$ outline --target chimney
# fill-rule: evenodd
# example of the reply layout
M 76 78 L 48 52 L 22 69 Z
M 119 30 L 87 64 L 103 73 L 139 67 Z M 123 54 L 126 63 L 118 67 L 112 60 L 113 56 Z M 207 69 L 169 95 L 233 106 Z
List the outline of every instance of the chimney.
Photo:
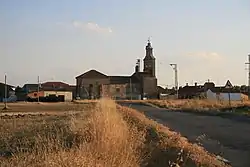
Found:
M 135 71 L 136 73 L 139 72 L 139 66 L 137 64 L 135 67 Z
M 197 82 L 195 82 L 195 86 L 197 86 Z
M 186 86 L 188 86 L 188 83 L 186 83 Z
M 138 72 L 140 72 L 140 65 L 141 67 L 140 59 L 137 59 L 137 63 L 136 64 L 138 67 Z

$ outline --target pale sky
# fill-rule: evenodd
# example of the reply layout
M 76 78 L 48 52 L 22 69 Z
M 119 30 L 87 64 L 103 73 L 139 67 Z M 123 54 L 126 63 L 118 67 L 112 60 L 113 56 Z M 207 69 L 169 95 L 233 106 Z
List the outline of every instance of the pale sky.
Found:
M 95 69 L 108 75 L 130 75 L 134 72 L 134 68 L 137 58 L 145 58 L 145 47 L 150 35 L 157 65 L 157 76 L 159 85 L 172 87 L 174 83 L 174 73 L 169 63 L 178 63 L 178 75 L 180 85 L 191 84 L 195 82 L 202 84 L 209 79 L 219 85 L 224 85 L 229 78 L 233 85 L 242 84 L 247 84 L 247 72 L 244 63 L 248 60 L 247 56 L 250 52 L 250 0 L 244 0 L 168 0 L 41 0 L 0 0 L 0 75 L 4 81 L 4 74 L 8 75 L 8 83 L 22 86 L 26 83 L 36 83 L 38 74 L 42 82 L 49 81 L 62 81 L 71 84 L 75 84 L 75 77 L 91 69 Z

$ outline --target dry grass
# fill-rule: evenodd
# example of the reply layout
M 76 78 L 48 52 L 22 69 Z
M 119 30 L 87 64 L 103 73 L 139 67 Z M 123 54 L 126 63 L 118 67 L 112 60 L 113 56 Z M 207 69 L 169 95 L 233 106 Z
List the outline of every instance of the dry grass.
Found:
M 96 104 L 93 102 L 88 102 L 79 104 L 77 103 L 64 102 L 62 103 L 39 103 L 39 104 L 35 102 L 19 102 L 17 103 L 7 103 L 9 110 L 5 111 L 1 111 L 1 110 L 4 106 L 4 104 L 2 103 L 0 103 L 0 112 L 23 112 L 21 113 L 30 112 L 53 112 L 70 111 L 77 111 L 88 110 Z
M 169 166 L 174 167 L 172 166 L 193 167 L 199 166 L 214 167 L 226 167 L 227 165 L 221 162 L 216 159 L 215 155 L 210 154 L 201 147 L 195 144 L 189 143 L 186 138 L 183 137 L 179 134 L 175 132 L 171 131 L 166 127 L 152 120 L 148 119 L 145 115 L 134 110 L 130 108 L 124 107 L 119 106 L 119 110 L 124 114 L 124 119 L 142 129 L 146 130 L 146 145 L 144 149 L 149 153 L 147 158 L 143 159 L 149 164 L 146 166 L 153 166 L 162 167 Z
M 250 113 L 246 110 L 249 110 L 250 106 L 250 101 L 231 101 L 230 105 L 228 101 L 220 101 L 202 100 L 194 99 L 186 100 L 182 99 L 184 100 L 144 100 L 128 101 L 124 101 L 122 102 L 139 103 L 146 104 L 156 106 L 158 107 L 170 109 L 174 111 L 175 110 L 180 110 L 185 111 L 183 110 L 202 111 L 206 111 L 210 110 L 217 111 L 224 111 L 229 109 L 232 108 L 235 110 L 240 112 L 241 113 L 248 114 Z M 243 111 L 238 111 L 241 110 Z M 244 111 L 245 109 L 245 113 Z
M 237 101 L 231 101 L 231 102 L 230 106 L 228 101 L 220 101 L 202 100 L 193 99 L 191 100 L 155 100 L 145 101 L 154 104 L 158 106 L 165 107 L 173 109 L 218 109 L 230 107 L 236 107 L 244 105 L 249 105 L 250 103 L 246 101 L 245 102 Z
M 0 153 L 2 157 L 0 166 L 5 167 L 14 166 L 27 167 L 43 166 L 54 167 L 78 166 L 91 167 L 134 167 L 145 166 L 149 167 L 154 166 L 160 167 L 171 166 L 181 166 L 190 167 L 203 166 L 214 167 L 225 166 L 198 146 L 188 143 L 186 139 L 181 137 L 179 134 L 169 131 L 169 129 L 148 119 L 142 114 L 134 110 L 116 105 L 112 100 L 100 100 L 95 107 L 91 107 L 80 114 L 74 115 L 46 116 L 29 116 L 14 118 L 6 118 L 2 117 L 0 123 Z
M 117 112 L 115 103 L 111 101 L 102 101 L 93 109 L 88 111 L 83 114 L 74 116 L 48 116 L 38 117 L 34 116 L 12 119 L 1 119 L 0 144 L 0 152 L 7 154 L 14 154 L 8 158 L 3 158 L 2 160 L 1 166 L 32 166 L 59 166 L 87 166 L 91 167 L 95 166 L 108 167 L 116 166 L 133 167 L 139 166 L 141 158 L 140 155 L 140 147 L 143 146 L 143 141 L 144 137 L 142 132 L 137 131 L 136 127 L 132 127 L 124 121 L 121 114 Z

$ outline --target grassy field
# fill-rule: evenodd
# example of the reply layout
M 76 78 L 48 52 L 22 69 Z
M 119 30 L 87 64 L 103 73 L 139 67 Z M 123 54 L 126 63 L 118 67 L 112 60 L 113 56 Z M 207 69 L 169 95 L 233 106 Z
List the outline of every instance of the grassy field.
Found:
M 187 140 L 176 133 L 171 131 L 166 127 L 146 118 L 144 115 L 132 109 L 116 105 L 112 100 L 102 100 L 96 103 L 88 102 L 74 103 L 42 104 L 11 104 L 10 107 L 13 112 L 23 112 L 27 111 L 38 112 L 45 111 L 57 113 L 67 110 L 81 110 L 81 113 L 71 115 L 67 114 L 36 116 L 28 115 L 21 117 L 8 117 L 2 116 L 0 122 L 0 155 L 1 167 L 6 167 L 17 166 L 24 167 L 29 166 L 33 167 L 37 166 L 60 167 L 72 166 L 101 167 L 137 167 L 141 166 L 154 167 L 178 166 L 193 167 L 199 166 L 218 167 L 222 167 L 226 165 L 216 160 L 215 156 L 208 154 L 201 146 L 189 144 Z

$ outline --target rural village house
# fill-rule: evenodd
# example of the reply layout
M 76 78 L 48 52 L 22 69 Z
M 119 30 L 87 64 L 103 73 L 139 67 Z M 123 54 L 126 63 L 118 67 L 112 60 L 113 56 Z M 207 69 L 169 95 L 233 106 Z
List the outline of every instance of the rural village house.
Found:
M 205 98 L 211 100 L 244 100 L 248 98 L 246 94 L 242 92 L 238 89 L 235 89 L 229 80 L 228 80 L 225 85 L 226 86 L 218 86 L 216 87 L 214 83 L 209 81 L 207 82 L 203 85 L 197 85 L 197 83 L 196 82 L 194 86 L 191 86 L 187 85 L 179 89 L 179 99 L 183 99 L 200 98 Z
M 4 83 L 0 83 L 0 102 L 3 102 L 5 97 L 5 84 Z M 7 98 L 7 102 L 8 100 L 8 99 L 12 97 L 15 93 L 14 94 L 14 89 L 15 87 L 10 85 L 6 85 L 7 87 L 7 96 L 6 94 Z
M 47 97 L 56 97 L 60 99 L 60 101 L 70 101 L 74 98 L 75 92 L 75 86 L 70 85 L 62 82 L 47 82 L 40 84 L 38 93 L 38 84 L 25 84 L 18 93 L 19 94 L 18 99 L 21 100 L 25 100 L 28 98 L 29 100 L 36 99 L 39 97 L 42 100 L 46 98 Z

